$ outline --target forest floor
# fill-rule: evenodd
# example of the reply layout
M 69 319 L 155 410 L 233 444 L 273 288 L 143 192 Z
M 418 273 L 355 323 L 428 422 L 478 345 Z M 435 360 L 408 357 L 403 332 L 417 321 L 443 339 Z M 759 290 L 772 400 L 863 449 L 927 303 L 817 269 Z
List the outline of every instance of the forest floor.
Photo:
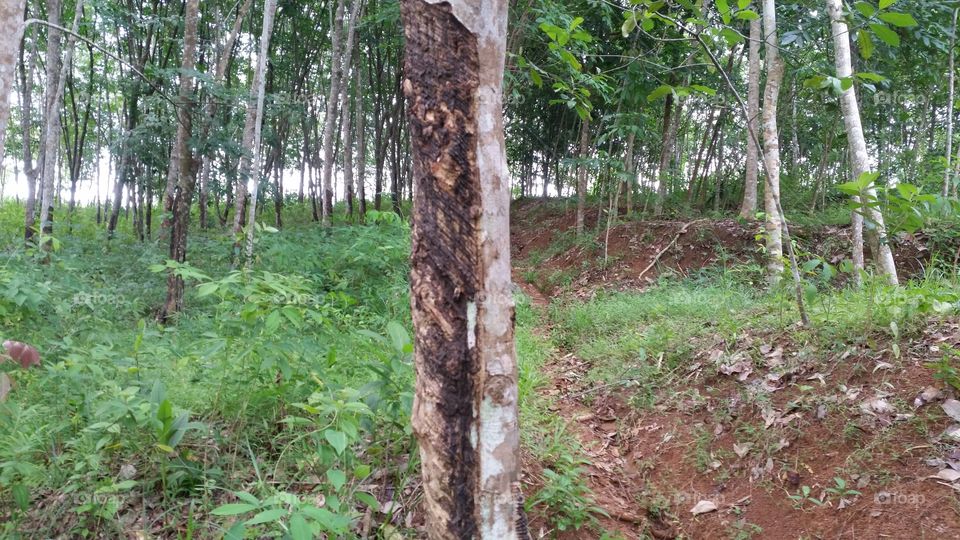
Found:
M 960 413 L 953 360 L 960 345 L 960 319 L 921 307 L 944 298 L 943 282 L 919 274 L 932 260 L 924 238 L 900 238 L 897 252 L 903 273 L 916 278 L 899 294 L 873 283 L 863 291 L 827 286 L 808 297 L 813 327 L 802 329 L 787 295 L 763 294 L 756 224 L 735 221 L 627 222 L 611 230 L 607 265 L 603 265 L 604 230 L 588 220 L 588 240 L 575 240 L 573 206 L 529 202 L 518 205 L 514 218 L 515 277 L 540 316 L 536 331 L 551 351 L 543 369 L 550 381 L 540 387 L 542 415 L 524 418 L 527 423 L 553 422 L 542 439 L 526 443 L 524 489 L 535 497 L 531 529 L 534 537 L 587 538 L 960 538 Z M 796 228 L 802 252 L 839 263 L 849 235 L 842 227 Z

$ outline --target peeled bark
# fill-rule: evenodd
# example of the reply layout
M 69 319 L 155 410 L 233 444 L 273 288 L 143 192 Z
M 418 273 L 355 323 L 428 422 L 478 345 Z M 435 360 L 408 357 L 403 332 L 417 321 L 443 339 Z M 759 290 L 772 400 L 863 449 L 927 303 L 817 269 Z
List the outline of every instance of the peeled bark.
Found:
M 779 131 L 777 119 L 779 96 L 785 68 L 778 52 L 779 43 L 777 37 L 775 4 L 774 0 L 763 0 L 763 22 L 765 38 L 765 49 L 767 69 L 767 79 L 764 91 L 764 98 L 762 118 L 765 168 L 767 172 L 764 192 L 766 247 L 768 278 L 773 285 L 780 281 L 784 269 L 783 258 L 782 221 L 779 208 L 780 192 L 780 169 L 781 163 L 779 141 Z
M 184 44 L 182 56 L 177 112 L 178 128 L 167 178 L 167 188 L 164 205 L 165 214 L 163 222 L 167 221 L 169 212 L 170 241 L 169 258 L 182 264 L 186 260 L 187 240 L 190 217 L 190 209 L 196 182 L 196 178 L 193 154 L 188 144 L 192 128 L 194 103 L 193 93 L 194 89 L 193 78 L 189 73 L 194 70 L 196 59 L 199 10 L 199 0 L 188 0 L 186 4 L 184 30 Z M 172 270 L 168 273 L 166 301 L 158 314 L 158 320 L 165 321 L 172 315 L 181 311 L 183 303 L 184 285 L 183 278 Z M 170 187 L 171 177 L 176 182 L 171 193 Z
M 6 0 L 0 3 L 0 28 L 6 29 L 0 36 L 0 164 L 3 160 L 5 145 L 5 138 L 10 112 L 10 95 L 14 86 L 16 74 L 16 67 L 23 29 L 23 21 L 25 5 L 25 0 Z
M 754 133 L 760 133 L 760 69 L 761 19 L 755 19 L 750 22 L 750 31 L 748 81 L 748 121 Z M 745 219 L 753 218 L 757 208 L 758 192 L 758 158 L 759 150 L 753 138 L 749 134 L 748 129 L 746 157 L 746 173 L 744 195 L 740 213 L 741 217 Z
M 582 120 L 580 132 L 578 155 L 580 162 L 577 167 L 577 204 L 576 227 L 576 233 L 578 237 L 583 235 L 585 223 L 585 205 L 587 186 L 587 168 L 584 162 L 588 156 L 589 148 L 589 139 L 590 121 L 589 117 Z
M 413 427 L 420 444 L 427 534 L 431 539 L 468 538 L 507 540 L 519 538 L 524 528 L 517 503 L 519 448 L 517 409 L 517 371 L 513 333 L 514 302 L 510 288 L 509 216 L 510 184 L 504 146 L 501 87 L 505 56 L 507 1 L 501 0 L 430 2 L 426 0 L 401 0 L 401 11 L 406 39 L 404 92 L 408 105 L 415 186 L 411 267 L 411 298 L 415 336 L 416 395 L 413 410 Z
M 866 173 L 870 173 L 870 160 L 864 136 L 855 86 L 851 86 L 840 96 L 841 108 L 850 150 L 852 174 L 855 179 L 859 179 Z M 899 283 L 893 254 L 886 235 L 886 229 L 883 216 L 879 210 L 868 203 L 877 199 L 875 186 L 872 182 L 861 194 L 863 199 L 863 217 L 872 223 L 878 246 L 873 253 L 876 263 L 882 274 L 886 276 L 889 283 L 895 285 Z M 842 79 L 852 76 L 852 66 L 848 27 L 843 18 L 841 0 L 827 0 L 828 12 L 830 17 L 835 51 L 835 61 L 837 72 L 837 77 Z

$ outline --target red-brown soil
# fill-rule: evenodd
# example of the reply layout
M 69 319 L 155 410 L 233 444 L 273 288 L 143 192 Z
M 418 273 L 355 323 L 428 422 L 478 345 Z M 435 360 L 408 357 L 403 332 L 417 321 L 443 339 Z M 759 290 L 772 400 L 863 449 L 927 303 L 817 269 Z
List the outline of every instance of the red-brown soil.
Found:
M 547 365 L 553 384 L 544 390 L 583 447 L 590 462 L 586 478 L 597 505 L 609 515 L 598 517 L 600 527 L 628 538 L 898 539 L 960 538 L 960 504 L 956 484 L 930 478 L 942 469 L 960 468 L 960 441 L 944 434 L 955 424 L 941 409 L 942 400 L 958 397 L 933 376 L 929 363 L 939 360 L 947 347 L 960 347 L 960 325 L 956 319 L 943 319 L 894 345 L 887 336 L 866 337 L 870 346 L 836 344 L 835 351 L 821 351 L 798 335 L 743 335 L 734 343 L 724 343 L 719 337 L 660 389 L 656 405 L 644 409 L 630 404 L 630 387 L 598 387 L 586 377 L 589 366 L 564 350 Z M 573 245 L 525 267 L 532 254 L 550 249 L 560 234 L 574 226 L 574 209 L 533 202 L 516 208 L 513 238 L 517 282 L 542 306 L 557 289 L 545 282 L 525 283 L 524 275 L 569 272 L 574 275 L 562 293 L 581 297 L 598 288 L 642 288 L 666 270 L 685 275 L 715 264 L 758 263 L 757 225 L 730 220 L 693 223 L 646 274 L 639 275 L 685 226 L 685 222 L 630 222 L 611 230 L 607 268 L 581 263 L 602 256 L 603 230 L 598 236 L 599 248 Z M 839 263 L 849 237 L 843 227 L 819 230 L 798 230 L 795 234 L 813 253 L 824 253 Z M 899 262 L 903 274 L 919 273 L 929 256 L 916 238 L 900 238 Z M 755 367 L 744 379 L 717 370 L 729 351 L 743 351 Z M 525 491 L 532 494 L 542 484 L 541 467 L 525 455 Z M 556 535 L 565 539 L 601 538 L 595 527 Z M 932 386 L 941 392 L 936 400 L 916 407 L 917 396 Z M 553 534 L 542 520 L 535 518 L 530 528 L 535 538 Z M 694 516 L 690 509 L 703 500 L 717 505 L 715 511 Z M 857 493 L 831 493 L 838 477 Z M 810 491 L 806 501 L 790 499 L 807 486 Z M 595 230 L 597 214 L 592 210 L 587 229 Z

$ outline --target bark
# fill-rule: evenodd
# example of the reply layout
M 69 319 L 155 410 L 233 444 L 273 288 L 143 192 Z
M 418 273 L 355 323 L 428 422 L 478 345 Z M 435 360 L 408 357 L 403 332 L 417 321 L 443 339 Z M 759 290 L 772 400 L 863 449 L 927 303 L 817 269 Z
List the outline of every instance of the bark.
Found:
M 262 136 L 263 114 L 265 98 L 266 69 L 277 4 L 277 0 L 265 0 L 263 23 L 258 56 L 257 72 L 255 78 L 258 85 L 255 90 L 256 109 L 255 114 L 257 120 L 254 127 L 253 144 L 255 151 L 255 157 L 253 169 L 258 176 L 262 168 L 261 164 L 263 159 L 260 142 Z M 246 245 L 246 264 L 250 265 L 253 259 L 255 232 L 254 222 L 255 223 L 259 181 L 259 178 L 255 178 L 251 189 L 250 202 L 248 206 Z
M 654 216 L 662 216 L 664 202 L 667 192 L 667 183 L 669 176 L 669 168 L 674 150 L 674 145 L 676 138 L 678 122 L 673 121 L 673 116 L 679 117 L 681 113 L 678 106 L 674 112 L 674 98 L 672 94 L 668 94 L 665 101 L 663 117 L 663 134 L 661 151 L 658 174 L 658 185 L 654 208 Z
M 629 216 L 633 214 L 633 194 L 636 188 L 636 179 L 634 159 L 635 132 L 631 130 L 627 139 L 624 163 L 624 170 L 626 177 L 624 184 L 624 188 L 626 200 L 626 215 Z M 546 186 L 546 170 L 544 185 Z
M 411 299 L 415 332 L 416 395 L 413 410 L 413 427 L 420 444 L 427 534 L 432 539 L 463 538 L 516 539 L 523 528 L 517 501 L 519 454 L 517 407 L 517 370 L 513 337 L 514 304 L 510 287 L 509 219 L 510 183 L 504 147 L 501 86 L 505 56 L 507 5 L 506 0 L 455 0 L 434 4 L 424 0 L 401 0 L 401 11 L 406 39 L 404 94 L 407 98 L 415 179 L 411 268 Z
M 226 73 L 233 55 L 233 50 L 243 24 L 252 4 L 252 0 L 244 0 L 236 17 L 232 28 L 220 52 L 214 77 L 215 84 L 223 84 L 226 78 Z M 201 228 L 207 228 L 208 224 L 209 188 L 209 179 L 213 156 L 207 151 L 201 156 L 202 162 L 201 184 L 199 196 L 200 214 L 200 222 Z M 204 122 L 199 139 L 207 144 L 210 130 L 218 111 L 218 100 L 212 97 L 207 102 L 204 113 Z
M 23 20 L 25 12 L 25 0 L 6 0 L 0 3 L 0 28 L 6 29 L 0 37 L 0 164 L 3 160 L 5 145 L 5 137 L 10 114 L 10 98 L 16 77 L 16 68 L 23 31 Z
M 36 57 L 32 54 L 29 68 L 24 58 L 25 54 L 21 49 L 20 66 L 21 118 L 20 124 L 23 150 L 24 174 L 27 182 L 28 192 L 25 204 L 24 239 L 25 244 L 29 245 L 35 232 L 37 183 L 38 168 L 34 166 L 31 134 L 33 110 L 32 103 L 32 92 L 34 84 L 34 70 L 36 63 L 32 60 Z
M 352 220 L 354 214 L 354 196 L 355 192 L 354 185 L 353 152 L 352 111 L 350 105 L 351 90 L 350 85 L 352 78 L 350 74 L 356 75 L 356 69 L 347 69 L 346 84 L 341 93 L 341 100 L 340 109 L 342 114 L 341 125 L 341 133 L 340 137 L 343 145 L 343 163 L 342 167 L 348 214 Z
M 850 150 L 852 174 L 855 179 L 859 179 L 866 173 L 870 173 L 870 160 L 864 136 L 855 87 L 853 86 L 840 95 L 841 107 Z M 876 187 L 871 182 L 861 194 L 864 203 L 863 214 L 864 219 L 871 222 L 878 246 L 873 253 L 877 265 L 890 284 L 897 285 L 899 281 L 891 247 L 887 239 L 884 218 L 878 209 L 867 203 L 877 200 Z M 837 75 L 840 79 L 852 76 L 851 54 L 848 28 L 843 18 L 841 0 L 827 0 L 828 13 L 830 17 L 834 44 Z
M 589 117 L 582 120 L 581 125 L 579 141 L 578 157 L 579 161 L 577 171 L 577 202 L 576 233 L 578 237 L 583 235 L 585 223 L 585 209 L 586 193 L 588 184 L 586 160 L 589 152 L 590 119 Z
M 192 129 L 194 101 L 194 91 L 193 76 L 188 74 L 194 70 L 196 61 L 199 8 L 199 0 L 187 0 L 184 23 L 184 40 L 179 87 L 177 112 L 178 128 L 168 173 L 164 204 L 164 222 L 170 217 L 170 244 L 169 259 L 182 263 L 186 261 L 187 239 L 190 217 L 190 209 L 196 180 L 193 154 L 188 144 Z M 168 274 L 166 300 L 158 315 L 158 320 L 165 322 L 174 314 L 182 310 L 183 303 L 184 283 L 183 278 L 171 270 Z M 175 183 L 172 190 L 170 185 L 171 177 Z
M 759 118 L 760 94 L 760 69 L 761 19 L 755 19 L 750 22 L 750 31 L 748 81 L 748 121 L 754 133 L 760 133 Z M 749 134 L 748 129 L 746 157 L 746 174 L 744 196 L 739 215 L 745 219 L 752 219 L 756 213 L 758 196 L 758 156 L 759 150 L 753 138 Z
M 56 39 L 52 49 L 48 48 L 47 54 L 48 76 L 47 84 L 54 88 L 45 117 L 44 144 L 44 154 L 42 174 L 43 190 L 41 206 L 41 227 L 42 237 L 53 234 L 53 218 L 56 174 L 57 170 L 61 127 L 60 116 L 60 103 L 63 97 L 67 71 L 71 66 L 76 34 L 83 15 L 83 1 L 79 0 L 75 7 L 76 11 L 72 26 L 72 34 L 68 36 L 65 57 L 60 61 L 60 39 Z M 60 0 L 49 0 L 48 9 L 60 11 Z M 41 241 L 44 249 L 52 249 L 52 244 L 46 241 Z M 57 68 L 51 72 L 51 67 Z M 47 32 L 53 32 L 52 28 Z
M 780 168 L 781 164 L 777 118 L 780 90 L 785 68 L 778 52 L 779 43 L 777 37 L 775 4 L 774 0 L 763 0 L 763 22 L 765 38 L 765 50 L 767 69 L 767 79 L 764 91 L 764 98 L 762 118 L 763 130 L 763 147 L 766 172 L 767 171 L 764 196 L 766 219 L 765 223 L 767 267 L 769 281 L 773 284 L 779 283 L 784 270 L 783 257 L 782 222 L 779 209 L 780 191 Z
M 346 42 L 341 51 L 341 43 L 343 26 L 344 4 L 347 0 L 340 0 L 337 5 L 332 36 L 331 79 L 324 121 L 323 142 L 323 156 L 324 162 L 323 175 L 322 224 L 329 227 L 333 201 L 332 175 L 335 158 L 334 153 L 334 131 L 339 113 L 342 98 L 341 94 L 346 92 L 343 88 L 343 78 L 344 64 L 351 57 L 356 25 L 362 0 L 352 0 L 350 18 L 348 23 Z
M 958 19 L 958 14 L 960 14 L 960 9 L 954 9 L 953 14 L 949 49 L 948 72 L 948 103 L 947 124 L 946 147 L 946 164 L 944 176 L 944 181 L 942 193 L 943 197 L 949 196 L 951 183 L 952 166 L 954 119 L 955 77 L 955 43 Z M 0 122 L 0 126 L 4 125 Z
M 357 185 L 357 195 L 359 203 L 359 219 L 361 223 L 364 222 L 367 209 L 365 177 L 366 167 L 366 143 L 364 109 L 364 96 L 360 89 L 360 84 L 357 83 L 355 93 L 356 120 L 355 137 L 357 140 L 358 164 L 356 181 Z M 358 71 L 360 64 L 358 59 L 357 64 Z

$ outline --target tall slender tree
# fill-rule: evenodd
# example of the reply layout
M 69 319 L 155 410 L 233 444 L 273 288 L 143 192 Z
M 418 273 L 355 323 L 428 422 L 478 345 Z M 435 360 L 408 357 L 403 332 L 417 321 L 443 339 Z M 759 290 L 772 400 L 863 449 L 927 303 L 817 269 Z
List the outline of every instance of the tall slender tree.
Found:
M 865 140 L 855 86 L 852 86 L 841 94 L 840 103 L 849 146 L 852 174 L 855 179 L 859 180 L 871 172 L 870 158 Z M 875 261 L 882 274 L 886 276 L 889 283 L 895 285 L 900 283 L 891 247 L 886 236 L 886 228 L 883 216 L 878 208 L 872 202 L 877 200 L 876 184 L 871 181 L 861 193 L 863 199 L 860 203 L 864 220 L 869 221 L 873 232 L 876 237 L 874 256 Z M 851 78 L 853 74 L 850 45 L 849 30 L 843 16 L 842 0 L 827 0 L 827 9 L 831 22 L 837 77 L 841 79 Z
M 760 51 L 762 40 L 762 22 L 758 17 L 750 21 L 748 64 L 748 120 L 749 126 L 747 135 L 746 168 L 744 195 L 741 207 L 740 214 L 744 219 L 752 219 L 757 211 L 758 191 L 758 179 L 759 167 L 758 160 L 759 150 L 754 139 L 749 133 L 751 129 L 755 134 L 760 133 L 760 77 L 761 73 L 760 60 Z
M 777 120 L 780 89 L 783 80 L 785 67 L 779 55 L 779 42 L 777 36 L 777 22 L 775 0 L 763 0 L 763 24 L 767 78 L 765 86 L 762 118 L 763 130 L 763 143 L 766 177 L 764 194 L 766 247 L 768 277 L 772 283 L 778 283 L 783 273 L 784 267 L 783 260 L 782 219 L 780 215 L 780 172 L 781 164 L 779 140 L 779 129 Z

